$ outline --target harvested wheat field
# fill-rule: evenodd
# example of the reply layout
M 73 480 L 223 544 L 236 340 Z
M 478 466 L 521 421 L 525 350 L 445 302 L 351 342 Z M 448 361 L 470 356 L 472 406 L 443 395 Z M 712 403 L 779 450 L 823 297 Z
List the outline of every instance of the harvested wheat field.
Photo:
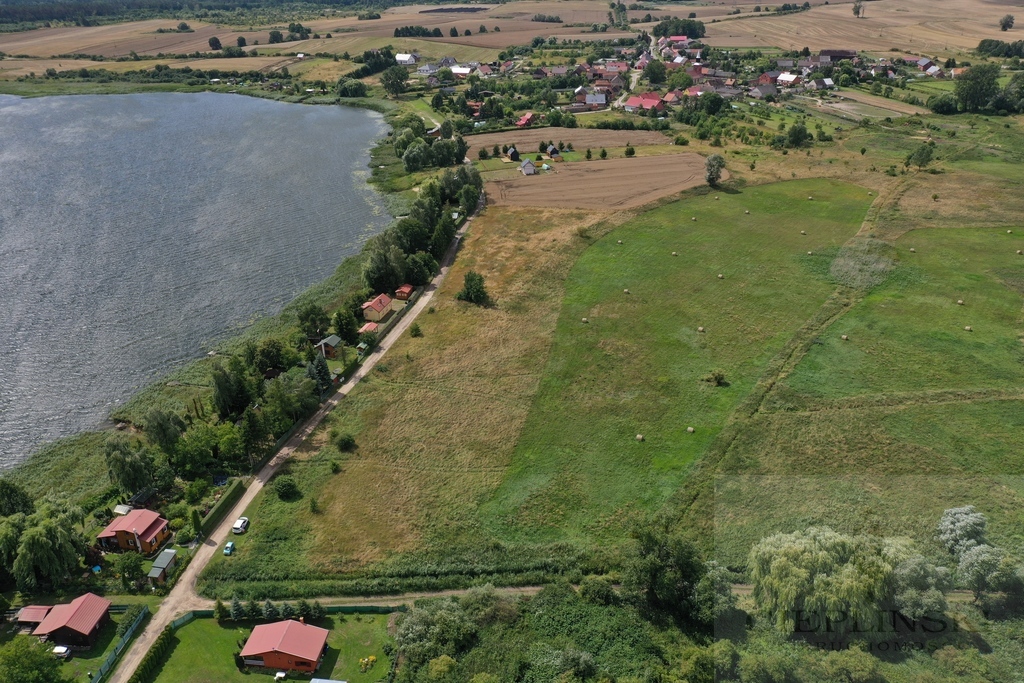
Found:
M 758 16 L 743 14 L 736 18 L 707 25 L 706 43 L 721 47 L 779 47 L 785 49 L 800 49 L 806 46 L 812 50 L 842 48 L 884 52 L 893 49 L 932 54 L 974 49 L 982 38 L 1007 38 L 999 29 L 998 20 L 1007 12 L 1008 6 L 994 2 L 980 2 L 976 0 L 952 0 L 940 4 L 923 0 L 879 0 L 864 4 L 865 15 L 858 19 L 852 15 L 852 4 L 817 5 L 808 11 L 780 16 Z
M 540 175 L 493 181 L 488 190 L 493 203 L 502 205 L 574 208 L 603 208 L 614 210 L 638 207 L 657 199 L 704 183 L 705 158 L 698 154 L 687 153 L 666 156 L 557 164 L 554 170 Z
M 588 148 L 594 149 L 595 153 L 602 147 L 607 148 L 625 147 L 628 143 L 635 146 L 652 145 L 666 145 L 672 141 L 659 131 L 623 131 L 582 128 L 571 129 L 563 128 L 536 128 L 468 136 L 466 140 L 470 145 L 467 155 L 475 160 L 478 149 L 482 146 L 490 151 L 494 145 L 511 145 L 525 153 L 537 153 L 539 142 L 546 141 L 572 143 L 574 149 L 581 152 Z

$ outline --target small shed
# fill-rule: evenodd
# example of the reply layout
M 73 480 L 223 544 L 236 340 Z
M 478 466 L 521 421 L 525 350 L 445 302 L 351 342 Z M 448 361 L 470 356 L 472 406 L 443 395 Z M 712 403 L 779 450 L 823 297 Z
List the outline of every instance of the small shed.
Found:
M 411 284 L 404 284 L 395 290 L 395 299 L 402 301 L 408 301 L 414 293 L 415 289 Z
M 151 569 L 147 577 L 151 584 L 165 584 L 168 574 L 171 573 L 176 565 L 176 560 L 177 550 L 167 548 L 162 551 L 155 560 Z
M 536 174 L 537 170 L 536 165 L 530 159 L 526 159 L 521 162 L 519 169 L 522 173 L 527 176 Z
M 374 322 L 368 322 L 358 329 L 358 334 L 371 333 L 376 333 L 378 329 L 378 324 Z
M 330 335 L 330 336 L 320 341 L 317 346 L 323 356 L 331 359 L 335 358 L 337 349 L 341 344 L 342 340 L 336 335 Z
M 510 147 L 508 151 L 508 156 L 511 162 L 516 162 L 520 160 L 520 155 L 518 151 L 514 147 Z
M 551 160 L 562 160 L 561 154 L 559 149 L 554 145 L 548 145 L 547 150 L 547 154 Z

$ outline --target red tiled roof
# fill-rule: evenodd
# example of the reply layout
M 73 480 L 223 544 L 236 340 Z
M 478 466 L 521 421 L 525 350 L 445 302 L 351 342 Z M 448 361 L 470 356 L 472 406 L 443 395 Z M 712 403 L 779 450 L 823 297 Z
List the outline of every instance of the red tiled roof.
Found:
M 108 538 L 115 537 L 117 531 L 123 531 L 129 533 L 138 533 L 139 538 L 145 542 L 153 542 L 159 532 L 168 522 L 157 513 L 153 511 L 144 509 L 136 509 L 126 515 L 118 517 L 99 534 L 97 538 Z
M 253 630 L 241 653 L 242 658 L 263 655 L 270 652 L 278 652 L 290 655 L 296 658 L 313 662 L 318 661 L 327 639 L 329 632 L 325 629 L 305 624 L 292 620 L 288 620 L 270 624 L 257 625 Z
M 17 616 L 17 621 L 21 623 L 41 623 L 51 609 L 51 606 L 39 606 L 34 605 L 28 606 L 21 609 Z
M 378 328 L 377 323 L 371 322 L 367 322 L 358 330 L 358 334 L 361 334 L 369 332 L 376 332 Z
M 414 287 L 410 284 L 405 284 L 396 289 L 396 294 L 403 293 L 407 295 L 411 295 L 414 291 Z
M 371 308 L 379 313 L 385 311 L 391 304 L 393 300 L 385 294 L 380 294 L 372 300 L 361 305 L 363 310 Z
M 110 601 L 91 593 L 87 593 L 68 604 L 54 606 L 33 633 L 33 635 L 47 635 L 58 629 L 65 627 L 84 635 L 91 633 L 97 624 L 103 617 L 111 606 Z

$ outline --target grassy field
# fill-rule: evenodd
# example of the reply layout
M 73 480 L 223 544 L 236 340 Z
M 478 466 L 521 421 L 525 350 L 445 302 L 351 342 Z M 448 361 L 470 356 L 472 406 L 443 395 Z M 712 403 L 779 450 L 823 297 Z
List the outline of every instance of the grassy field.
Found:
M 240 673 L 235 666 L 233 654 L 239 650 L 237 643 L 250 634 L 254 624 L 248 622 L 228 622 L 220 623 L 213 619 L 197 619 L 176 631 L 175 642 L 167 659 L 154 679 L 154 683 L 225 683 L 251 681 L 273 681 L 273 674 Z M 377 681 L 385 676 L 390 665 L 382 647 L 390 638 L 387 631 L 389 615 L 336 615 L 316 624 L 331 631 L 328 640 L 328 652 L 317 674 L 319 677 L 350 681 L 354 683 Z M 360 672 L 359 659 L 375 655 L 378 661 L 369 671 Z

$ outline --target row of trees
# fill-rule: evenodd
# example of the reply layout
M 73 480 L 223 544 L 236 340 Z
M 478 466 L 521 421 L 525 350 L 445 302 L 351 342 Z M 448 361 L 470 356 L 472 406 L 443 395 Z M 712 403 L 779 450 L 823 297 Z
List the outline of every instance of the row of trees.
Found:
M 462 165 L 455 171 L 447 170 L 439 177 L 423 183 L 418 198 L 411 208 L 408 215 L 368 242 L 365 248 L 367 259 L 363 274 L 366 285 L 373 292 L 391 292 L 404 283 L 419 285 L 429 282 L 456 233 L 456 225 L 452 215 L 456 212 L 466 215 L 476 208 L 482 189 L 482 178 L 472 166 Z
M 984 111 L 1007 114 L 1024 111 L 1024 74 L 1018 72 L 1005 87 L 1000 88 L 998 82 L 1001 72 L 998 64 L 983 64 L 970 67 L 961 76 L 956 79 L 953 93 L 930 97 L 926 105 L 935 113 L 949 115 L 961 112 L 974 113 Z
M 284 602 L 276 605 L 269 599 L 262 605 L 253 599 L 245 604 L 235 595 L 227 606 L 218 598 L 215 604 L 214 617 L 219 621 L 230 620 L 234 621 L 253 620 L 275 621 L 281 619 L 300 619 L 316 622 L 326 618 L 326 610 L 319 601 L 309 602 L 302 598 L 294 603 Z
M 60 498 L 48 497 L 34 505 L 23 489 L 8 480 L 0 480 L 0 501 L 9 496 L 0 506 L 0 511 L 7 513 L 0 518 L 0 586 L 15 584 L 22 592 L 32 592 L 57 585 L 78 573 L 87 545 L 83 532 L 84 512 L 79 508 Z

